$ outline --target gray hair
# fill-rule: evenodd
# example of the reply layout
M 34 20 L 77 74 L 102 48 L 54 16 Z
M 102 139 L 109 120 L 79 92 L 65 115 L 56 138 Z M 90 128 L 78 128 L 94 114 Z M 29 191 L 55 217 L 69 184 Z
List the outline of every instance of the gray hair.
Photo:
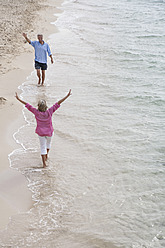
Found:
M 41 112 L 45 112 L 47 109 L 46 101 L 44 100 L 39 100 L 38 105 L 38 110 Z

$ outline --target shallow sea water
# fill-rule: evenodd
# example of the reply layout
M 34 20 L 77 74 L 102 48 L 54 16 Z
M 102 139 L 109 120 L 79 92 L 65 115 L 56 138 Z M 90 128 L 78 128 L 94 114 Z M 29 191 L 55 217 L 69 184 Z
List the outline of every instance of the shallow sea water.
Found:
M 36 87 L 36 76 L 34 71 L 21 86 L 23 99 L 35 106 L 40 98 L 44 98 L 49 106 L 65 95 L 71 87 L 73 94 L 60 108 L 53 116 L 53 123 L 55 131 L 47 169 L 42 169 L 41 164 L 38 139 L 34 133 L 35 127 L 34 117 L 26 109 L 22 110 L 28 124 L 19 129 L 13 136 L 21 144 L 20 149 L 14 151 L 10 156 L 11 166 L 21 171 L 27 178 L 29 182 L 29 188 L 33 193 L 34 205 L 30 211 L 12 217 L 7 230 L 0 235 L 1 247 L 44 247 L 109 248 L 113 244 L 118 247 L 133 248 L 157 248 L 165 247 L 165 229 L 164 225 L 165 207 L 164 181 L 165 173 L 165 125 L 165 99 L 164 72 L 165 52 L 164 43 L 165 1 L 151 1 L 129 0 L 117 1 L 101 0 L 72 0 L 64 3 L 61 8 L 63 12 L 58 18 L 55 24 L 59 28 L 59 32 L 50 36 L 48 40 L 56 62 L 48 68 L 45 87 Z

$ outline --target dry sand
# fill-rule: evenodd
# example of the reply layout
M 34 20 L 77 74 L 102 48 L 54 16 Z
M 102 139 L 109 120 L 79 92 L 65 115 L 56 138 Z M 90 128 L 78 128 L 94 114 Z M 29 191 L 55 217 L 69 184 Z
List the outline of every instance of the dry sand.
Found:
M 0 115 L 1 119 L 0 124 L 0 148 L 1 146 L 0 155 L 0 230 L 4 229 L 9 221 L 9 217 L 14 214 L 16 214 L 21 211 L 27 211 L 33 204 L 31 196 L 31 193 L 28 188 L 26 178 L 19 172 L 9 167 L 8 155 L 15 149 L 20 148 L 20 146 L 14 141 L 13 136 L 14 132 L 16 132 L 19 127 L 25 123 L 22 113 L 22 105 L 18 102 L 16 100 L 14 96 L 16 91 L 18 91 L 18 86 L 22 84 L 30 73 L 34 70 L 33 66 L 34 54 L 32 47 L 26 43 L 22 35 L 23 32 L 27 33 L 29 38 L 35 41 L 37 33 L 42 33 L 44 36 L 44 40 L 47 40 L 48 35 L 57 31 L 54 25 L 49 23 L 56 20 L 54 13 L 60 11 L 55 7 L 60 5 L 62 1 L 58 0 L 39 0 L 41 1 L 33 0 L 0 0 L 0 30 L 1 34 L 0 39 Z

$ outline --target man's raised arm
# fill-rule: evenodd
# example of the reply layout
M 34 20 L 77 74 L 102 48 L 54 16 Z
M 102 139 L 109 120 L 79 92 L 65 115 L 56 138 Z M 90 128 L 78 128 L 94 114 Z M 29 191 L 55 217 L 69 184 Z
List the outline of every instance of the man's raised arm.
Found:
M 30 45 L 31 41 L 24 32 L 23 35 L 26 40 Z

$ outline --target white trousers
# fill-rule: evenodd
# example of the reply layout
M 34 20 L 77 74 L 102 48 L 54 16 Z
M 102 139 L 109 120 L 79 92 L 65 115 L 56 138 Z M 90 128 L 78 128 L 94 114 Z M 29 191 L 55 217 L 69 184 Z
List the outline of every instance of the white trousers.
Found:
M 41 155 L 46 155 L 47 153 L 47 149 L 50 149 L 51 145 L 51 141 L 52 135 L 51 137 L 45 136 L 40 136 L 38 135 L 40 143 Z

